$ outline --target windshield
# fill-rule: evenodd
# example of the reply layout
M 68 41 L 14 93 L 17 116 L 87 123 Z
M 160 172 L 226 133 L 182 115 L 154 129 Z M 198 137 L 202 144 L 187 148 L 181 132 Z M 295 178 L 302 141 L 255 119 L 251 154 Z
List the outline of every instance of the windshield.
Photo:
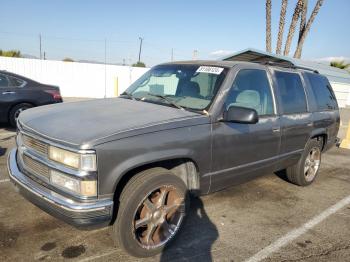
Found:
M 211 103 L 222 83 L 227 73 L 227 69 L 221 67 L 194 65 L 182 65 L 173 64 L 169 65 L 162 65 L 154 67 L 147 72 L 126 90 L 126 93 L 137 99 L 144 101 L 155 101 L 158 103 L 169 105 L 175 105 L 186 109 L 203 110 L 208 109 Z

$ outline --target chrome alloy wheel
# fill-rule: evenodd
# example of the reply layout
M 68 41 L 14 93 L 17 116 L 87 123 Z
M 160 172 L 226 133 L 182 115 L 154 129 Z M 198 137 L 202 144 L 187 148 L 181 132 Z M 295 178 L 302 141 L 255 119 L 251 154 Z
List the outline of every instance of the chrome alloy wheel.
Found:
M 312 182 L 315 177 L 319 168 L 321 160 L 321 153 L 320 148 L 316 147 L 315 147 L 311 149 L 306 159 L 305 158 L 304 171 L 305 178 L 307 182 Z
M 163 186 L 150 192 L 139 205 L 134 217 L 134 235 L 139 244 L 144 248 L 149 249 L 156 248 L 165 245 L 176 233 L 179 229 L 183 220 L 185 213 L 185 208 L 184 199 L 177 191 L 175 187 L 171 186 Z
M 15 111 L 14 115 L 14 119 L 17 120 L 21 112 L 22 112 L 30 108 L 29 106 L 24 106 L 19 108 Z

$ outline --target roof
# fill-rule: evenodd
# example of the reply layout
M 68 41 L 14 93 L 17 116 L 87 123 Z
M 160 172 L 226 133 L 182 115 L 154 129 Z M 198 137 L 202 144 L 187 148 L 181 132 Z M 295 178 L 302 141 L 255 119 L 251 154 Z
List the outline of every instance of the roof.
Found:
M 178 61 L 163 63 L 162 65 L 178 64 L 179 65 L 196 65 L 213 66 L 228 67 L 230 68 L 239 63 L 241 63 L 237 61 L 233 61 L 215 60 L 190 60 L 186 61 Z
M 324 75 L 328 78 L 330 82 L 349 83 L 350 85 L 350 74 L 345 70 L 337 68 L 321 63 L 293 58 L 288 57 L 274 54 L 251 48 L 249 48 L 238 52 L 221 58 L 221 60 L 226 61 L 241 61 L 258 62 L 262 62 L 269 61 L 287 65 L 293 65 L 299 67 L 304 67 L 313 69 Z
M 19 75 L 15 73 L 10 72 L 6 70 L 0 70 L 0 73 L 10 76 L 24 80 L 28 82 L 32 82 L 39 83 L 33 80 L 28 78 L 21 75 Z

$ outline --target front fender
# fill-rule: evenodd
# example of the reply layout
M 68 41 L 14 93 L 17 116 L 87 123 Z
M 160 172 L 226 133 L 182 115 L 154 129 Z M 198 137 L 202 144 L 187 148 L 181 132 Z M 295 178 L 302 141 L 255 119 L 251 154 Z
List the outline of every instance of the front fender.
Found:
M 196 165 L 199 171 L 199 176 L 201 181 L 202 175 L 210 172 L 211 164 L 211 133 L 210 124 L 202 125 L 167 130 L 139 135 L 118 140 L 97 146 L 98 167 L 99 195 L 110 196 L 114 193 L 117 186 L 122 177 L 130 171 L 141 166 L 165 160 L 179 159 L 183 158 L 192 160 Z M 209 181 L 200 186 L 209 187 Z

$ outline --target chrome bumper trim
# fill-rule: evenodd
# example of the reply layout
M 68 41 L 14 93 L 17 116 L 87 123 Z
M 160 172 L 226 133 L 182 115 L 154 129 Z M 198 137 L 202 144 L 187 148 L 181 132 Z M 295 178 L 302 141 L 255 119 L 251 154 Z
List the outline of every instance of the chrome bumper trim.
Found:
M 7 167 L 10 178 L 14 184 L 18 184 L 26 190 L 32 193 L 41 199 L 42 199 L 59 208 L 72 212 L 89 212 L 100 211 L 109 208 L 113 207 L 113 200 L 97 200 L 93 202 L 88 202 L 84 203 L 78 202 L 60 195 L 38 184 L 23 174 L 18 168 L 16 159 L 17 149 L 13 149 L 10 153 L 8 157 L 8 162 Z

